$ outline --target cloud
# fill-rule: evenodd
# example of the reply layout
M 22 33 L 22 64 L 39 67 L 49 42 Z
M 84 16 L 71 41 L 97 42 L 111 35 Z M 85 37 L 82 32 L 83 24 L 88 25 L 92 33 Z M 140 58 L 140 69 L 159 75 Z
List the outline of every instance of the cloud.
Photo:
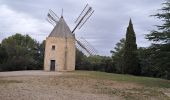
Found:
M 157 9 L 159 9 L 163 0 L 140 0 L 142 1 L 136 0 L 109 0 L 105 1 L 99 0 L 46 0 L 15 0 L 15 2 L 11 2 L 11 0 L 1 0 L 0 3 L 0 23 L 1 21 L 0 28 L 2 34 L 3 30 L 5 33 L 8 32 L 10 33 L 17 32 L 36 34 L 45 34 L 43 35 L 31 35 L 35 38 L 41 41 L 49 34 L 53 27 L 47 22 L 45 20 L 46 15 L 49 8 L 55 11 L 57 15 L 61 16 L 61 9 L 64 8 L 64 17 L 68 25 L 73 29 L 75 25 L 74 21 L 79 14 L 82 10 L 86 3 L 88 3 L 94 8 L 95 12 L 93 16 L 86 23 L 81 30 L 76 30 L 76 36 L 83 37 L 98 50 L 100 55 L 111 55 L 110 52 L 114 47 L 115 45 L 120 39 L 125 37 L 126 30 L 130 17 L 131 17 L 134 25 L 134 29 L 136 33 L 138 46 L 148 46 L 149 42 L 144 38 L 145 34 L 149 33 L 151 29 L 155 29 L 153 25 L 161 24 L 159 23 L 161 22 L 148 16 L 155 13 Z M 0 34 L 1 35 L 0 39 L 10 35 Z
M 46 22 L 35 18 L 30 15 L 29 15 L 25 13 L 16 11 L 10 8 L 6 5 L 0 5 L 0 13 L 1 11 L 0 18 L 0 22 L 3 24 L 0 24 L 1 30 L 1 38 L 2 40 L 3 36 L 5 37 L 10 35 L 13 34 L 17 33 L 28 34 L 32 35 L 34 37 L 38 36 L 38 34 L 42 34 L 47 35 L 49 32 L 51 28 L 49 24 Z M 38 40 L 43 40 L 40 38 L 38 38 Z M 44 37 L 43 39 L 45 39 Z

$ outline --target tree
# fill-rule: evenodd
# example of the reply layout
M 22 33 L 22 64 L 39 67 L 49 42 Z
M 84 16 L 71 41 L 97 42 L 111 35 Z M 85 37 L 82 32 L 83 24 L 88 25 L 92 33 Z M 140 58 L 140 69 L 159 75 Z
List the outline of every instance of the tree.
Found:
M 110 57 L 103 56 L 101 62 L 100 66 L 104 67 L 103 68 L 101 71 L 107 72 L 110 73 L 115 73 L 116 71 L 115 64 L 113 62 L 112 58 Z
M 45 46 L 45 40 L 41 43 L 37 43 L 36 46 L 37 44 L 37 48 L 35 50 L 33 57 L 35 60 L 36 66 L 34 66 L 35 69 L 42 70 L 44 65 L 44 60 Z
M 100 65 L 102 64 L 102 60 L 105 58 L 102 56 L 96 55 L 94 56 L 90 56 L 87 58 L 91 65 L 92 70 L 97 71 L 104 71 L 105 67 L 104 69 L 105 66 Z
M 123 37 L 120 41 L 120 42 L 117 43 L 115 48 L 114 49 L 116 50 L 111 51 L 112 55 L 113 62 L 115 65 L 115 69 L 117 73 L 123 73 L 123 66 L 124 68 L 123 60 L 124 52 L 125 44 L 125 40 Z
M 36 59 L 34 59 L 34 57 L 37 51 L 37 42 L 31 38 L 31 37 L 27 35 L 16 34 L 14 35 L 9 37 L 3 40 L 2 41 L 2 45 L 5 49 L 8 55 L 8 58 L 4 65 L 3 70 L 23 70 L 32 69 L 36 69 Z
M 153 66 L 160 70 L 159 71 L 156 76 L 157 77 L 162 77 L 170 79 L 170 66 L 169 68 L 170 64 L 170 1 L 168 0 L 166 0 L 164 4 L 163 2 L 163 6 L 160 10 L 160 12 L 154 15 L 151 15 L 161 20 L 162 22 L 163 20 L 163 24 L 161 25 L 156 25 L 157 29 L 157 30 L 150 31 L 152 32 L 145 37 L 150 41 L 153 41 L 153 43 L 150 48 L 153 50 L 153 51 L 150 58 L 152 59 L 152 66 Z
M 86 66 L 87 60 L 86 61 L 86 56 L 79 50 L 76 48 L 76 66 L 75 66 L 77 70 L 83 70 L 87 68 L 89 66 Z
M 137 49 L 136 38 L 135 33 L 133 27 L 133 25 L 131 20 L 130 18 L 128 29 L 127 27 L 126 38 L 125 46 L 124 57 L 124 67 L 123 72 L 126 74 L 140 75 L 140 67 L 138 62 L 137 53 Z
M 4 47 L 0 44 L 0 64 L 2 64 L 7 60 L 8 56 L 6 51 Z
M 98 71 L 111 72 L 115 72 L 115 66 L 114 68 L 113 63 L 111 57 L 101 56 L 97 55 L 93 56 L 88 56 L 88 57 L 83 54 L 82 52 L 77 49 L 76 50 L 76 69 L 79 70 L 83 70 Z
M 151 33 L 147 35 L 147 39 L 149 39 L 151 41 L 159 42 L 156 44 L 162 44 L 166 43 L 164 44 L 170 43 L 170 33 L 169 35 L 170 31 L 170 1 L 168 0 L 165 1 L 167 2 L 163 3 L 163 7 L 160 9 L 161 13 L 158 13 L 154 15 L 151 15 L 159 19 L 161 19 L 162 22 L 163 20 L 163 24 L 161 25 L 156 25 L 157 29 L 158 30 L 155 30 L 151 31 Z

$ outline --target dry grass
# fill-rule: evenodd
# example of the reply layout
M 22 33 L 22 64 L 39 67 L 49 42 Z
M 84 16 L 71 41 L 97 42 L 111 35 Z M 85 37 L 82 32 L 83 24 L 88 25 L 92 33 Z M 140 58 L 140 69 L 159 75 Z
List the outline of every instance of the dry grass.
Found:
M 170 88 L 164 85 L 167 84 L 165 80 L 160 81 L 163 85 L 159 86 L 155 85 L 151 87 L 148 84 L 150 83 L 154 84 L 148 81 L 153 79 L 148 78 L 144 79 L 140 77 L 134 81 L 132 81 L 133 76 L 123 76 L 126 77 L 130 77 L 130 80 L 126 79 L 128 81 L 122 80 L 120 80 L 119 77 L 123 77 L 122 75 L 102 73 L 100 72 L 93 72 L 79 71 L 75 71 L 77 72 L 72 72 L 64 73 L 57 75 L 45 75 L 29 76 L 1 77 L 0 80 L 0 100 L 54 100 L 169 100 L 168 96 L 165 95 L 164 92 L 169 92 L 170 94 Z M 149 83 L 145 84 L 136 81 L 141 79 Z

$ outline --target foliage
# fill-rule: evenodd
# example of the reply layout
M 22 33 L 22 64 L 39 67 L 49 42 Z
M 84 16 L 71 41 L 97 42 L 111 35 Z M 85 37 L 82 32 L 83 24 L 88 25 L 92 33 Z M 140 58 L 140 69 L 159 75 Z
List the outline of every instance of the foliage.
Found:
M 150 56 L 151 61 L 152 65 L 152 67 L 153 67 L 158 70 L 158 75 L 157 73 L 156 77 L 162 77 L 170 79 L 170 67 L 169 69 L 170 63 L 170 1 L 168 0 L 165 1 L 167 2 L 163 3 L 163 7 L 160 10 L 160 12 L 154 15 L 151 15 L 161 20 L 162 22 L 163 20 L 163 24 L 161 25 L 157 25 L 157 30 L 150 31 L 152 32 L 146 36 L 147 39 L 154 42 L 150 48 L 152 51 L 151 55 Z
M 102 61 L 101 66 L 104 66 L 104 72 L 113 73 L 117 72 L 116 71 L 116 69 L 114 63 L 110 57 L 103 57 Z
M 77 49 L 76 50 L 76 69 L 79 70 L 90 70 L 89 67 L 90 62 L 87 61 L 87 57 L 80 51 Z
M 33 57 L 36 63 L 36 69 L 43 69 L 44 61 L 45 45 L 45 40 L 41 43 L 37 43 L 37 48 L 35 53 Z
M 124 53 L 124 61 L 123 59 L 124 63 L 123 72 L 126 74 L 140 75 L 140 67 L 138 62 L 137 53 L 137 49 L 136 38 L 135 33 L 133 27 L 132 21 L 130 19 L 129 25 L 127 29 L 126 36 L 125 48 Z
M 14 35 L 7 38 L 3 40 L 2 41 L 2 46 L 4 47 L 7 54 L 8 58 L 1 66 L 1 69 L 5 71 L 8 70 L 12 70 L 10 71 L 17 70 L 25 70 L 40 69 L 40 64 L 38 67 L 37 64 L 39 63 L 38 59 L 41 58 L 40 55 L 41 53 L 39 48 L 37 47 L 41 47 L 39 43 L 31 38 L 30 36 L 26 35 L 22 35 L 17 33 L 17 34 Z M 42 68 L 42 65 L 41 66 Z
M 161 25 L 156 25 L 158 30 L 155 30 L 151 31 L 151 33 L 147 35 L 147 39 L 150 39 L 148 40 L 153 41 L 161 43 L 161 44 L 163 43 L 167 44 L 165 43 L 170 43 L 170 33 L 169 35 L 170 31 L 170 1 L 168 0 L 165 1 L 167 2 L 163 3 L 163 6 L 160 10 L 161 12 L 154 15 L 151 15 L 159 19 L 161 19 L 162 22 L 163 20 L 163 24 Z
M 113 62 L 115 65 L 116 74 L 117 73 L 123 73 L 123 66 L 124 66 L 123 62 L 124 50 L 125 44 L 125 40 L 123 37 L 120 41 L 120 42 L 117 43 L 115 49 L 114 47 L 115 51 L 111 51 L 112 55 Z
M 82 52 L 77 49 L 76 54 L 76 69 L 81 70 L 101 71 L 109 72 L 113 72 L 115 71 L 115 67 L 114 66 L 111 58 L 110 57 L 100 56 L 96 55 L 98 56 L 88 56 L 90 57 L 85 56 Z
M 153 48 L 139 48 L 138 51 L 138 55 L 140 63 L 141 69 L 141 75 L 146 76 L 155 77 L 159 77 L 160 75 L 160 70 L 158 66 L 153 66 L 153 60 L 154 62 L 153 58 L 154 54 L 153 56 L 153 52 L 155 52 Z
M 4 63 L 7 59 L 8 56 L 7 55 L 6 49 L 0 44 L 0 64 Z

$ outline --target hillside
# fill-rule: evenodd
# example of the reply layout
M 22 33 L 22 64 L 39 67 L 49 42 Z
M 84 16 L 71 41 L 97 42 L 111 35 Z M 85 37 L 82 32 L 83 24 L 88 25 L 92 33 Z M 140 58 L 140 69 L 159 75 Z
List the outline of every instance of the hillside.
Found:
M 170 81 L 157 78 L 139 77 L 127 75 L 111 74 L 102 72 L 86 71 L 64 72 L 56 72 L 58 73 L 53 72 L 31 71 L 21 71 L 19 72 L 1 72 L 0 75 L 0 100 L 56 100 L 169 100 L 170 98 L 168 96 L 170 93 Z

